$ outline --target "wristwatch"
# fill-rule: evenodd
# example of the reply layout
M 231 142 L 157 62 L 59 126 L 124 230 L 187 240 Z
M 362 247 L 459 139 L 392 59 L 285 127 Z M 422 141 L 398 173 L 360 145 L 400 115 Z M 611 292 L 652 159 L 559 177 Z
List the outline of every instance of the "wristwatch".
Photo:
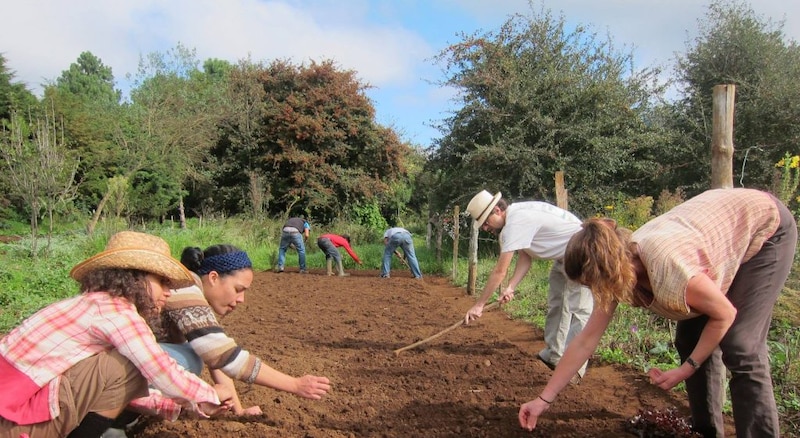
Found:
M 692 368 L 696 370 L 700 368 L 700 364 L 698 364 L 695 360 L 688 356 L 685 362 L 689 364 Z

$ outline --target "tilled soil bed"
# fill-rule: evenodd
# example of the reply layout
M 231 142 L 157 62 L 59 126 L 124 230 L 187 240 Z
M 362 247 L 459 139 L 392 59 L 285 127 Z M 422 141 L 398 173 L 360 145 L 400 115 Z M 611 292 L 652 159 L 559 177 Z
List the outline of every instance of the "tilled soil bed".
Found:
M 457 322 L 475 301 L 460 288 L 454 287 L 444 278 L 428 277 L 416 281 L 406 272 L 393 271 L 391 279 L 379 279 L 377 271 L 351 271 L 351 277 L 329 277 L 317 270 L 304 275 L 295 272 L 258 272 L 243 304 L 221 321 L 227 331 L 242 346 L 280 370 L 293 375 L 313 374 L 327 376 L 332 382 L 332 391 L 321 401 L 312 401 L 263 387 L 236 383 L 244 406 L 260 405 L 265 415 L 256 417 L 237 417 L 230 414 L 208 420 L 186 419 L 170 422 L 146 419 L 134 428 L 135 437 L 387 437 L 620 437 L 635 436 L 625 431 L 625 422 L 643 409 L 675 409 L 686 416 L 685 398 L 650 385 L 644 373 L 627 368 L 591 363 L 583 382 L 565 389 L 532 433 L 519 428 L 517 414 L 521 404 L 537 396 L 552 372 L 534 356 L 543 346 L 542 330 L 512 319 L 500 310 L 488 311 L 475 323 L 458 328 L 425 345 L 396 355 L 392 351 L 434 334 Z

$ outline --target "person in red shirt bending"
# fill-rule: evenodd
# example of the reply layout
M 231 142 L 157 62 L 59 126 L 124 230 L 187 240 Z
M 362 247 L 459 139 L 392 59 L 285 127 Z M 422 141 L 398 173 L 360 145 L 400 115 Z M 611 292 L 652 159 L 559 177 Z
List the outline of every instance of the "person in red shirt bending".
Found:
M 325 253 L 327 269 L 327 275 L 333 276 L 332 264 L 335 259 L 339 276 L 348 276 L 349 274 L 345 273 L 342 264 L 342 257 L 337 248 L 342 246 L 355 262 L 360 265 L 361 261 L 352 249 L 350 245 L 350 238 L 348 235 L 324 234 L 317 239 L 317 246 Z

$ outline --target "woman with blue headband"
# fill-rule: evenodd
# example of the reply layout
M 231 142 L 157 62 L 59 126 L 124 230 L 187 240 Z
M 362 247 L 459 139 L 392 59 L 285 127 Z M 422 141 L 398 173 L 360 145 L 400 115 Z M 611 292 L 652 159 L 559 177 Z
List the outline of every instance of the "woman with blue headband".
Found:
M 312 376 L 292 377 L 270 367 L 253 354 L 242 348 L 231 337 L 227 336 L 217 320 L 217 316 L 223 316 L 234 310 L 238 304 L 244 302 L 244 295 L 254 279 L 252 265 L 247 253 L 231 245 L 222 244 L 212 246 L 203 251 L 196 247 L 188 247 L 183 250 L 180 262 L 194 274 L 196 284 L 186 288 L 174 290 L 167 301 L 159 318 L 149 322 L 161 346 L 183 367 L 198 375 L 202 372 L 203 366 L 207 366 L 215 383 L 229 386 L 233 394 L 233 412 L 238 415 L 258 415 L 262 413 L 259 406 L 243 408 L 234 388 L 233 379 L 269 387 L 310 399 L 319 399 L 330 390 L 329 380 L 325 377 Z

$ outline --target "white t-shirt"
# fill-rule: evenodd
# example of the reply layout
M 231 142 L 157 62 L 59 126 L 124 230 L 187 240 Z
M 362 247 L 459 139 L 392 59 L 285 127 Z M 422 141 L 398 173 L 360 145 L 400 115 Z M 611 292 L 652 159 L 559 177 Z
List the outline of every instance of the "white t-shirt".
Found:
M 556 260 L 563 258 L 567 244 L 572 235 L 581 229 L 581 220 L 571 213 L 558 207 L 545 202 L 529 201 L 510 204 L 506 211 L 505 224 L 499 236 L 501 248 L 501 252 L 524 251 L 533 258 Z

